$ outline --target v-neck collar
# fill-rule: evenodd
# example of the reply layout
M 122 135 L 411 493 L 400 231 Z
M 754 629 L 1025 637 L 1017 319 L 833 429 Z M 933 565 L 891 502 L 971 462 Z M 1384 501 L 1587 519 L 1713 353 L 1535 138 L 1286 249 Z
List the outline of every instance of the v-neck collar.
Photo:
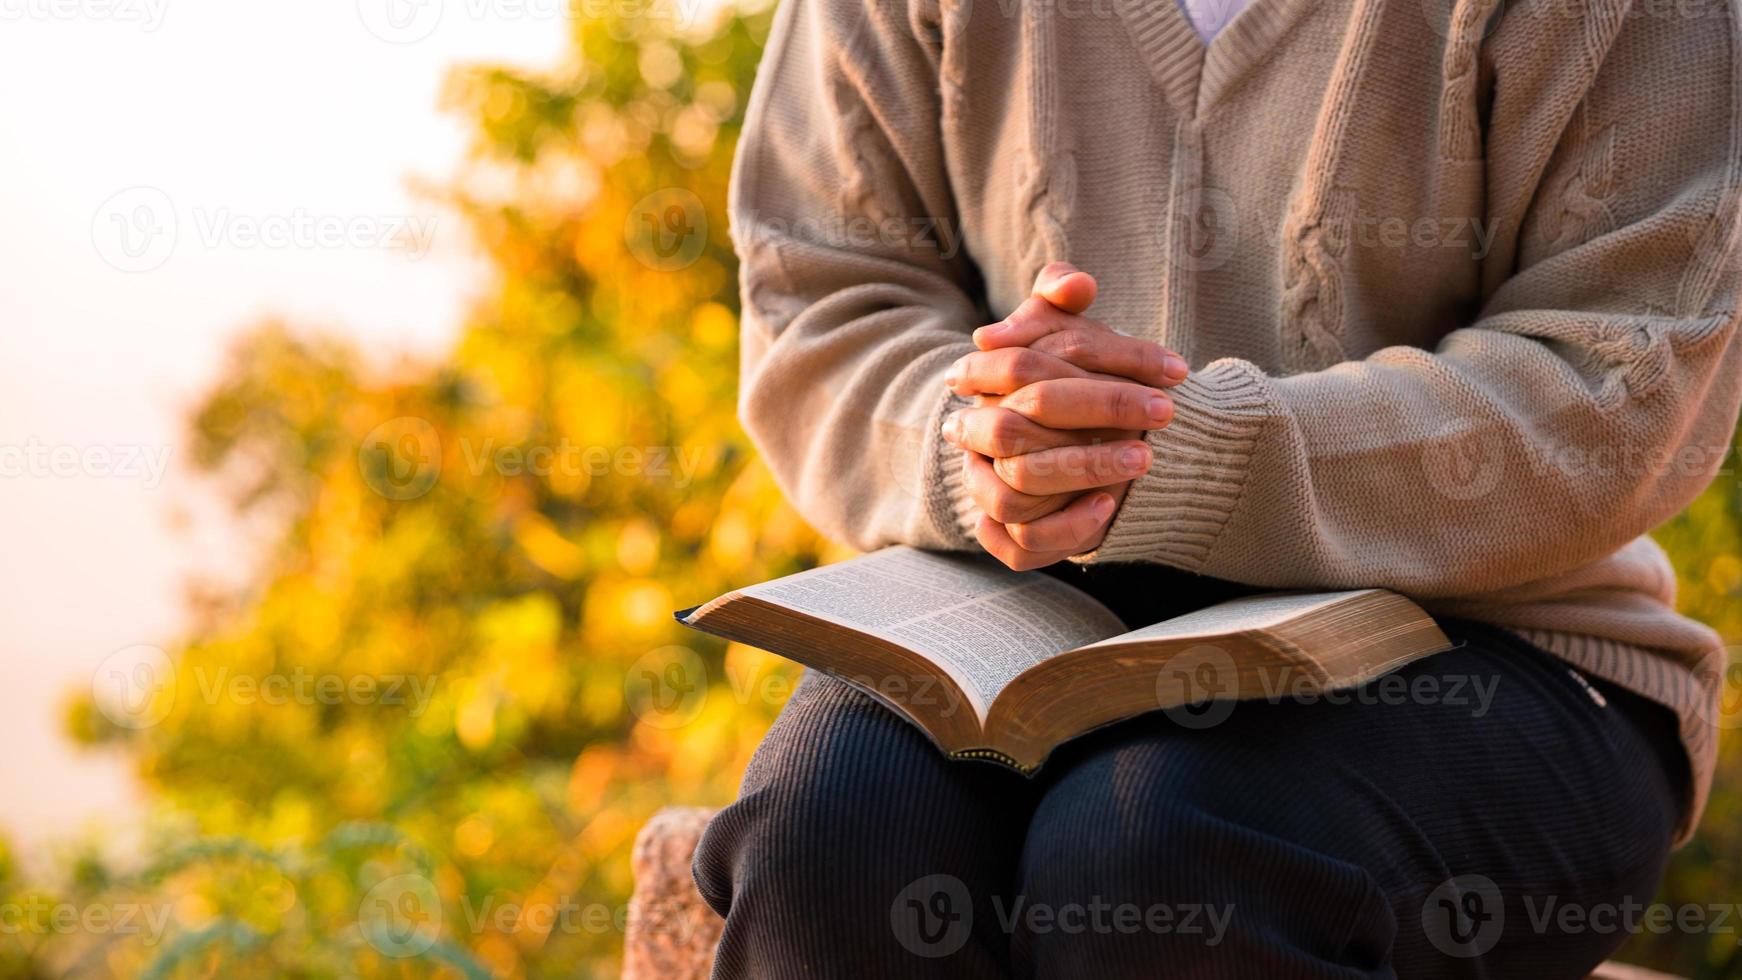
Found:
M 1167 98 L 1185 117 L 1196 118 L 1205 112 L 1247 71 L 1260 60 L 1301 11 L 1320 0 L 1253 0 L 1205 45 L 1176 0 L 1115 0 L 1115 6 L 1126 20 L 1133 39 Z

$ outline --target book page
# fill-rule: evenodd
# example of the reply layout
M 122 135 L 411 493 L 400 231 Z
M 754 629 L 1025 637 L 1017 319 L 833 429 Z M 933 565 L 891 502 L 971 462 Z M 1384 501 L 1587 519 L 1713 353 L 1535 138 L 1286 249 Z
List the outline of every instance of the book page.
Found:
M 1231 634 L 1246 630 L 1267 628 L 1377 590 L 1354 590 L 1335 592 L 1276 593 L 1235 599 L 1112 637 L 1092 646 L 1101 646 L 1134 641 L 1187 639 Z
M 919 652 L 946 669 L 959 684 L 980 697 L 982 711 L 1011 679 L 1028 667 L 1064 651 L 1119 633 L 1124 625 L 1094 599 L 1051 576 L 1014 572 L 990 559 L 896 547 L 740 590 L 741 594 L 789 607 L 861 632 L 878 636 Z

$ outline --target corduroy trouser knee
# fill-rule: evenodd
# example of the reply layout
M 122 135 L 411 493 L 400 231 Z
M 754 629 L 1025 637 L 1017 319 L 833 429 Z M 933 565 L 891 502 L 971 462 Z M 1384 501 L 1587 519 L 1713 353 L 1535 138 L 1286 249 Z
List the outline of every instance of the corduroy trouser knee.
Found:
M 861 977 L 1282 977 L 1583 977 L 1619 945 L 1656 888 L 1683 805 L 1687 770 L 1670 711 L 1575 671 L 1510 634 L 1474 624 L 1442 623 L 1459 647 L 1330 698 L 1243 701 L 1213 720 L 1154 712 L 1062 746 L 1033 780 L 987 763 L 949 761 L 913 726 L 847 684 L 808 672 L 747 770 L 740 799 L 717 815 L 697 850 L 694 874 L 706 900 L 727 919 L 715 976 L 766 978 Z

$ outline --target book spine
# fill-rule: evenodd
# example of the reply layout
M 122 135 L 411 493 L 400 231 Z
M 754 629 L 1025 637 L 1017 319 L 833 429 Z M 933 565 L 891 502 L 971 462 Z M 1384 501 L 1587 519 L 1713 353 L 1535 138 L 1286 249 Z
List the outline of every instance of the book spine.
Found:
M 1026 775 L 1031 775 L 1040 767 L 1024 765 L 1011 756 L 997 750 L 988 748 L 976 748 L 949 752 L 949 758 L 956 760 L 978 760 L 996 762 Z

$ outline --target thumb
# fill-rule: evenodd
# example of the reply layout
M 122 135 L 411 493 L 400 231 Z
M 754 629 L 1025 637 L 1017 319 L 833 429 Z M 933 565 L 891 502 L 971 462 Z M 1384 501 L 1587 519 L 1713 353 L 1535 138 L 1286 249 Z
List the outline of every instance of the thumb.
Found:
M 1071 263 L 1064 261 L 1054 261 L 1048 263 L 1038 274 L 1031 294 L 1046 300 L 1066 313 L 1082 314 L 1094 303 L 1098 290 L 1098 284 L 1092 275 L 1081 271 Z

